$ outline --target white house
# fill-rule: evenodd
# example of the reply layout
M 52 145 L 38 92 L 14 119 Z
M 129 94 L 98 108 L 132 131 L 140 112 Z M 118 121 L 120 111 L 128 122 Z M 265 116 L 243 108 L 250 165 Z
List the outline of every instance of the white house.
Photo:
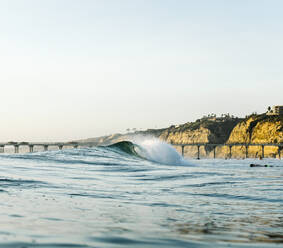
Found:
M 270 111 L 269 109 L 266 114 L 269 115 L 283 115 L 283 107 L 282 105 L 280 106 L 273 106 Z

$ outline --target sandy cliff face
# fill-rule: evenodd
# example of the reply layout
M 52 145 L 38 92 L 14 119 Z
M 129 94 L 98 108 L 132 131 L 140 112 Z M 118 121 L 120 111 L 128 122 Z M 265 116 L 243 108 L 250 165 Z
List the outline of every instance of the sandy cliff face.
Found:
M 159 137 L 169 143 L 181 144 L 192 143 L 213 143 L 217 144 L 226 143 L 259 143 L 257 144 L 266 143 L 283 143 L 283 117 L 277 116 L 253 115 L 245 119 L 230 119 L 223 121 L 212 121 L 202 120 L 198 122 L 184 124 L 179 127 L 171 127 L 163 131 Z M 233 157 L 245 158 L 245 147 L 233 146 L 232 151 Z M 265 157 L 278 157 L 278 147 L 264 147 Z M 249 157 L 258 157 L 261 153 L 261 146 L 249 146 Z M 217 147 L 216 151 L 217 157 L 221 157 L 223 158 L 228 157 L 229 151 L 229 147 Z M 195 157 L 197 152 L 197 147 L 185 147 L 185 155 L 189 157 Z M 213 155 L 212 151 L 207 148 L 201 147 L 201 156 L 212 157 Z
M 256 124 L 256 125 L 252 132 L 251 139 L 251 143 L 283 143 L 283 122 L 281 121 L 272 121 L 268 120 L 270 121 L 262 121 Z
M 233 129 L 227 142 L 228 143 L 259 143 L 257 144 L 264 143 L 283 143 L 283 118 L 279 116 L 274 116 L 259 115 L 255 116 L 252 116 L 245 120 L 241 122 Z M 265 155 L 267 156 L 276 157 L 278 154 L 278 147 L 265 147 Z M 251 157 L 258 156 L 261 152 L 261 147 L 249 147 L 249 153 Z M 243 154 L 244 148 L 242 147 L 234 148 L 234 154 L 240 156 Z
M 228 143 L 239 143 L 243 142 L 248 143 L 283 143 L 283 121 L 280 117 L 276 116 L 269 116 L 262 115 L 258 116 L 253 116 L 241 122 L 233 129 L 227 142 Z
M 227 143 L 250 143 L 249 130 L 251 122 L 255 121 L 256 117 L 252 117 L 242 121 L 235 126 L 230 135 L 228 141 L 227 139 Z
M 206 119 L 184 124 L 177 127 L 171 127 L 165 130 L 161 133 L 160 138 L 164 140 L 169 143 L 181 144 L 192 143 L 224 143 L 228 138 L 230 133 L 234 127 L 241 119 L 236 119 L 219 120 L 213 121 L 215 120 L 206 120 Z
M 185 129 L 187 130 L 169 129 L 164 131 L 160 136 L 161 139 L 169 143 L 179 144 L 196 143 L 206 143 L 210 142 L 210 137 L 213 136 L 213 135 L 209 129 L 202 127 L 198 128 L 200 129 L 193 130 Z
M 203 119 L 198 121 L 184 124 L 177 127 L 171 127 L 163 131 L 159 137 L 161 139 L 169 143 L 177 144 L 200 143 L 209 143 L 218 144 L 225 143 L 234 127 L 239 123 L 240 119 L 236 118 L 227 118 L 229 119 L 211 120 Z M 192 157 L 196 157 L 197 151 L 197 147 L 185 146 L 185 156 Z M 202 156 L 213 156 L 211 153 L 211 147 L 204 147 L 202 146 L 200 151 Z M 177 149 L 181 149 L 179 146 Z

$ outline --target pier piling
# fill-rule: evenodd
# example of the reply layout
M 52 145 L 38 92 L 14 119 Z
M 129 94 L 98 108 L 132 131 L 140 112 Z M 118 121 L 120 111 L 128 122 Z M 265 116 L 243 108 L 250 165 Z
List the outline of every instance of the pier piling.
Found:
M 200 157 L 200 145 L 197 145 L 197 158 L 199 161 Z
M 184 158 L 184 147 L 186 146 L 181 146 L 182 151 L 182 155 Z
M 19 153 L 19 145 L 14 145 L 14 151 L 15 153 Z
M 34 146 L 33 145 L 29 145 L 29 152 L 32 153 L 33 151 Z
M 232 156 L 232 145 L 229 145 L 229 157 L 231 160 Z
M 200 159 L 200 147 L 204 146 L 205 147 L 209 147 L 209 146 L 213 149 L 209 150 L 212 152 L 213 150 L 213 158 L 216 158 L 216 151 L 217 147 L 227 147 L 228 151 L 226 150 L 227 154 L 226 155 L 226 160 L 227 158 L 231 159 L 233 156 L 233 150 L 232 150 L 234 146 L 241 147 L 243 148 L 243 150 L 245 158 L 249 158 L 250 156 L 250 147 L 252 146 L 257 147 L 261 147 L 260 154 L 260 158 L 265 158 L 266 154 L 265 153 L 265 147 L 278 147 L 277 154 L 278 152 L 278 157 L 281 158 L 281 150 L 283 150 L 283 143 L 228 143 L 230 144 L 222 143 L 198 143 L 176 144 L 170 143 L 174 146 L 181 146 L 181 152 L 184 157 L 185 146 L 191 146 L 197 147 L 197 150 L 196 159 Z
M 265 154 L 264 153 L 264 145 L 261 145 L 262 151 L 262 157 L 263 159 Z
M 44 151 L 48 151 L 48 145 L 44 145 Z
M 248 158 L 248 150 L 249 146 L 247 144 L 245 147 L 245 158 Z

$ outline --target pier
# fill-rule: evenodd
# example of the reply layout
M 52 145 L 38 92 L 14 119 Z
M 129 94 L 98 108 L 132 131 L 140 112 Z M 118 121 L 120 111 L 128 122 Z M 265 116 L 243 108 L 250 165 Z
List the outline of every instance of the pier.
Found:
M 196 159 L 200 159 L 200 150 L 202 146 L 206 149 L 209 148 L 210 152 L 213 151 L 213 158 L 217 158 L 216 147 L 228 147 L 228 152 L 225 158 L 229 158 L 229 159 L 233 157 L 233 147 L 240 147 L 244 148 L 244 154 L 245 158 L 249 158 L 249 147 L 256 146 L 260 147 L 260 153 L 257 155 L 262 158 L 265 158 L 265 147 L 270 146 L 277 147 L 277 154 L 279 159 L 281 159 L 281 152 L 283 149 L 283 143 L 226 143 L 222 144 L 200 143 L 195 143 L 179 144 L 171 143 L 172 146 L 181 148 L 181 153 L 183 157 L 185 154 L 185 147 L 189 146 L 192 147 L 196 147 L 197 149 L 196 155 Z M 61 150 L 65 148 L 70 148 L 89 147 L 89 148 L 97 146 L 97 144 L 90 142 L 86 143 L 76 142 L 8 142 L 4 143 L 0 143 L 0 153 L 5 153 L 5 147 L 13 147 L 14 153 L 20 153 L 20 147 L 27 147 L 27 151 L 31 153 L 35 151 L 34 147 L 41 147 L 42 151 L 48 151 L 50 147 L 57 147 L 58 150 Z
M 185 147 L 188 146 L 192 146 L 197 147 L 197 155 L 196 159 L 200 159 L 200 148 L 203 147 L 211 147 L 209 148 L 213 150 L 213 157 L 216 158 L 216 148 L 219 147 L 224 147 L 224 146 L 228 147 L 229 151 L 227 158 L 232 158 L 233 154 L 232 152 L 232 148 L 236 146 L 241 147 L 245 147 L 245 158 L 249 158 L 249 147 L 252 146 L 257 146 L 261 147 L 261 155 L 260 153 L 261 158 L 265 158 L 265 147 L 268 146 L 277 147 L 277 150 L 279 159 L 281 159 L 281 150 L 283 150 L 283 143 L 230 143 L 220 144 L 200 143 L 176 144 L 172 143 L 171 143 L 171 145 L 179 147 L 181 147 L 181 152 L 183 157 L 185 153 Z
M 35 151 L 34 148 L 35 147 L 39 147 L 43 148 L 43 151 L 48 151 L 49 149 L 49 147 L 56 147 L 60 150 L 61 150 L 65 147 L 74 148 L 78 148 L 79 146 L 84 147 L 92 147 L 95 145 L 92 143 L 88 143 L 68 142 L 8 142 L 6 143 L 0 143 L 0 153 L 4 153 L 5 151 L 5 147 L 13 147 L 14 149 L 14 153 L 19 153 L 20 149 L 20 147 L 27 147 L 29 152 L 31 153 Z

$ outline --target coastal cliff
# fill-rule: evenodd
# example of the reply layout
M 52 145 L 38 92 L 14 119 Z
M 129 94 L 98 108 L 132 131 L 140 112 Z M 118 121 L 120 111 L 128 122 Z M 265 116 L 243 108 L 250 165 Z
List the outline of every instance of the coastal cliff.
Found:
M 163 140 L 169 143 L 179 144 L 196 143 L 225 143 L 234 127 L 242 120 L 238 118 L 213 118 L 209 119 L 204 117 L 204 119 L 200 119 L 195 122 L 189 122 L 185 124 L 177 126 L 172 126 L 164 130 L 159 137 Z
M 232 131 L 226 143 L 253 143 L 257 144 L 266 143 L 283 143 L 283 117 L 274 115 L 275 116 L 269 116 L 264 114 L 262 115 L 253 115 L 238 123 Z M 265 155 L 271 157 L 276 157 L 278 153 L 278 147 L 265 147 Z M 261 147 L 253 146 L 255 147 L 249 147 L 249 152 L 250 156 L 255 157 L 261 152 Z M 244 153 L 244 147 L 235 147 L 233 153 L 239 156 Z
M 283 143 L 283 117 L 281 116 L 254 115 L 253 115 L 248 118 L 240 122 L 232 131 L 227 142 L 228 143 L 268 143 Z
M 168 143 L 177 144 L 200 143 L 216 144 L 231 143 L 283 143 L 283 116 L 270 116 L 264 114 L 260 115 L 252 115 L 246 118 L 238 118 L 227 116 L 218 118 L 214 117 L 211 118 L 205 117 L 194 122 L 189 122 L 178 126 L 173 125 L 167 128 L 161 129 L 151 129 L 124 134 L 117 134 L 84 140 L 80 140 L 79 142 L 94 142 L 98 145 L 106 145 L 125 140 L 131 140 L 135 137 L 140 136 L 151 136 L 159 138 Z M 235 147 L 232 148 L 233 157 L 243 158 L 245 155 L 245 147 Z M 278 147 L 265 147 L 265 155 L 271 157 L 276 157 L 278 154 Z M 261 146 L 249 146 L 249 153 L 250 157 L 257 157 L 261 152 Z M 227 147 L 217 147 L 216 150 L 217 157 L 226 158 L 229 152 Z M 185 146 L 185 156 L 190 157 L 196 157 L 197 151 L 196 147 Z M 200 154 L 203 157 L 213 157 L 212 147 L 201 147 Z M 180 151 L 180 147 L 175 148 Z
M 221 144 L 226 142 L 229 136 L 233 129 L 242 119 L 236 118 L 224 117 L 226 118 L 204 118 L 200 119 L 195 122 L 189 122 L 182 125 L 176 126 L 172 126 L 164 130 L 159 137 L 160 139 L 165 141 L 168 143 L 177 144 L 200 143 Z M 184 151 L 184 155 L 188 157 L 197 157 L 197 147 L 193 146 L 186 146 Z M 200 155 L 203 156 L 208 157 L 212 156 L 211 151 L 211 147 L 203 147 L 203 145 L 200 149 Z M 175 147 L 180 151 L 181 147 Z M 216 149 L 219 150 L 219 148 Z

